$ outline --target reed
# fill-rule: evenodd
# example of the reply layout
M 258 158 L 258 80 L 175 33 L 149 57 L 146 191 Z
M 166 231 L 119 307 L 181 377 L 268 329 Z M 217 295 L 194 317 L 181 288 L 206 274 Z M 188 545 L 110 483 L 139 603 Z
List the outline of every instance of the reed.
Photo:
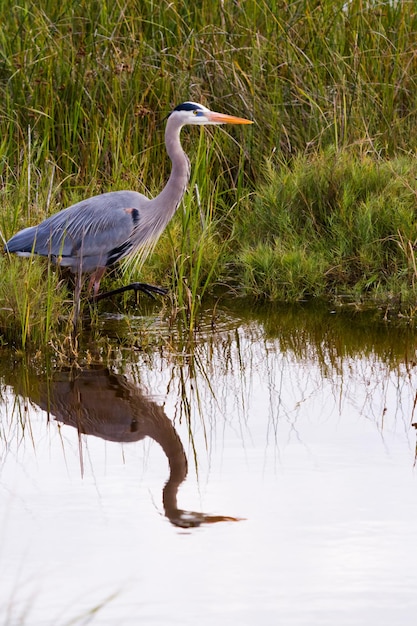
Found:
M 58 333 L 67 331 L 67 321 L 71 308 L 71 303 L 65 283 L 61 280 L 57 272 L 47 263 L 43 263 L 39 260 L 13 259 L 9 262 L 6 258 L 1 265 L 0 289 L 2 330 L 2 341 L 19 349 L 25 349 L 40 346 L 48 346 L 53 337 Z M 2 269 L 7 264 L 7 269 Z

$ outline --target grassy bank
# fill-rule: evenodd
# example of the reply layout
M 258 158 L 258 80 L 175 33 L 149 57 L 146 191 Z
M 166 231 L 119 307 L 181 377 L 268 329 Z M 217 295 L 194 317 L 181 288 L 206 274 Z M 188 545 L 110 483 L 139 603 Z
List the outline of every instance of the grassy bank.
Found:
M 172 287 L 172 307 L 193 321 L 199 299 L 220 283 L 233 288 L 234 292 L 274 300 L 294 300 L 314 295 L 368 297 L 412 303 L 415 295 L 416 267 L 414 251 L 416 190 L 415 149 L 417 141 L 416 70 L 417 16 L 414 2 L 312 1 L 287 2 L 254 0 L 220 3 L 215 12 L 212 2 L 94 1 L 23 1 L 15 5 L 0 0 L 0 89 L 0 234 L 6 241 L 13 233 L 90 194 L 129 187 L 153 195 L 162 188 L 170 168 L 163 144 L 163 118 L 177 103 L 191 98 L 218 110 L 255 119 L 253 128 L 184 130 L 182 140 L 194 166 L 190 192 L 139 278 Z M 23 346 L 46 344 L 58 332 L 65 334 L 71 314 L 71 298 L 64 281 L 45 264 L 4 257 L 0 258 L 0 325 L 4 341 Z M 106 286 L 117 286 L 121 281 L 109 278 Z M 125 279 L 135 275 L 129 267 Z
M 416 214 L 417 174 L 417 163 L 415 159 L 405 156 L 382 160 L 350 150 L 336 151 L 332 148 L 311 155 L 298 157 L 290 164 L 268 161 L 266 180 L 236 220 L 236 240 L 245 242 L 238 252 L 238 268 L 246 293 L 274 300 L 296 300 L 310 296 L 352 296 L 359 302 L 371 296 L 380 302 L 397 300 L 397 304 L 411 305 L 415 300 L 417 279 L 417 218 Z

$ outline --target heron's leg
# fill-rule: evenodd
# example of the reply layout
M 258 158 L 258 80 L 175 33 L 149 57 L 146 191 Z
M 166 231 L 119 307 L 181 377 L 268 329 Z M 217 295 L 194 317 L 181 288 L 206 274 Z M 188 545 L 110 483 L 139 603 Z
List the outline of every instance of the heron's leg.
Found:
M 80 312 L 80 303 L 81 293 L 83 281 L 82 277 L 82 273 L 79 269 L 76 273 L 74 295 L 74 306 L 73 325 L 73 329 L 74 333 L 76 333 Z
M 135 295 L 140 291 L 144 293 L 153 299 L 155 299 L 154 294 L 161 295 L 165 295 L 168 293 L 168 289 L 157 286 L 150 285 L 145 283 L 134 282 L 128 285 L 106 292 L 99 294 L 94 294 L 93 301 L 96 302 L 117 294 L 123 293 L 127 291 L 135 291 Z
M 88 287 L 88 291 L 93 292 L 93 296 L 94 300 L 97 297 L 100 285 L 100 282 L 102 278 L 105 273 L 106 269 L 105 267 L 99 267 L 92 273 L 90 279 Z

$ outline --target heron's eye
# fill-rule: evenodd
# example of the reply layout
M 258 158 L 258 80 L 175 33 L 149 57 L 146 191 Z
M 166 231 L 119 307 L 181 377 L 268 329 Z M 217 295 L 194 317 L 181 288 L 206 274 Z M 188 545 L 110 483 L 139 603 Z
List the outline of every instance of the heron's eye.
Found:
M 194 108 L 193 113 L 196 117 L 199 113 L 199 111 L 195 109 Z

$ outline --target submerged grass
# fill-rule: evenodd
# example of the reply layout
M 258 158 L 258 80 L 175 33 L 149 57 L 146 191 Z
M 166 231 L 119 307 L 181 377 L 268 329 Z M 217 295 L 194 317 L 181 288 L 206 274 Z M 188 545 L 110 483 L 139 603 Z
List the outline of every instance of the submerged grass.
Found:
M 130 266 L 125 277 L 162 283 L 172 288 L 172 308 L 193 328 L 201 299 L 219 283 L 238 288 L 238 292 L 274 300 L 294 300 L 314 295 L 350 295 L 414 300 L 416 279 L 415 238 L 415 147 L 417 143 L 417 56 L 417 15 L 414 2 L 284 0 L 251 0 L 220 3 L 216 11 L 208 0 L 199 3 L 144 0 L 59 2 L 25 0 L 12 6 L 0 0 L 0 89 L 0 234 L 2 239 L 93 193 L 129 188 L 154 195 L 166 182 L 170 166 L 163 147 L 162 119 L 177 103 L 191 98 L 215 109 L 255 119 L 254 128 L 183 132 L 183 143 L 194 167 L 190 191 L 139 278 Z M 2 257 L 0 324 L 3 340 L 24 347 L 45 345 L 56 333 L 68 332 L 72 312 L 66 287 L 46 264 Z

